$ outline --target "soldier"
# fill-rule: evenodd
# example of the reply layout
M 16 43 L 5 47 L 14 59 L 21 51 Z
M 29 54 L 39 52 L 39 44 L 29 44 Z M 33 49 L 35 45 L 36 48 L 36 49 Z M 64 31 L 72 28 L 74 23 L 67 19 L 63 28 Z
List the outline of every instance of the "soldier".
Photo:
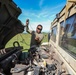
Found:
M 28 26 L 29 24 L 29 19 L 27 19 L 26 22 L 26 32 L 30 33 L 31 34 L 31 38 L 30 47 L 34 45 L 36 45 L 38 48 L 40 46 L 41 42 L 42 41 L 44 36 L 43 35 L 41 32 L 43 28 L 44 27 L 40 24 L 37 26 L 36 31 L 34 31 L 30 30 Z

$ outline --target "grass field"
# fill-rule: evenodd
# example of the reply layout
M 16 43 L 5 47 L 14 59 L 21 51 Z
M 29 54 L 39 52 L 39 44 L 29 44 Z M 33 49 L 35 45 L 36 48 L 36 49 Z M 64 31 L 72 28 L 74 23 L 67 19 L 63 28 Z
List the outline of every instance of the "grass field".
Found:
M 28 51 L 25 49 L 29 49 L 30 45 L 29 47 L 30 43 L 30 41 L 31 35 L 27 33 L 21 33 L 23 34 L 18 34 L 11 39 L 6 45 L 5 48 L 12 47 L 13 47 L 13 43 L 14 41 L 18 41 L 21 47 L 22 45 L 23 47 L 23 51 Z M 43 44 L 43 42 L 47 42 L 48 41 L 48 37 L 47 33 L 42 33 L 44 34 L 44 38 L 42 42 Z

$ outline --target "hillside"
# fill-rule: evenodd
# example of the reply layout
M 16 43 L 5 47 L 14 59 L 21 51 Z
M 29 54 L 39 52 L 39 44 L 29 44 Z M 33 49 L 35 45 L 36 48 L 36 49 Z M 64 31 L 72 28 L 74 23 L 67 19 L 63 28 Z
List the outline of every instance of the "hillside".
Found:
M 23 50 L 26 51 L 25 49 L 29 49 L 30 41 L 31 35 L 26 33 L 21 33 L 23 34 L 18 34 L 11 39 L 6 45 L 5 48 L 12 47 L 13 47 L 13 43 L 14 41 L 18 41 L 21 47 L 22 46 L 23 46 Z M 44 34 L 44 38 L 42 42 L 43 44 L 43 42 L 47 42 L 48 40 L 48 38 L 47 33 L 42 33 Z

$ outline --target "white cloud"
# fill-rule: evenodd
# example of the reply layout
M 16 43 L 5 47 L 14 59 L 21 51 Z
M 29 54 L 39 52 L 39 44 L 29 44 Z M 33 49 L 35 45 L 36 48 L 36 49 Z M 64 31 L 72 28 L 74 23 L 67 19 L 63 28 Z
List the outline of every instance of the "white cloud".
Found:
M 26 16 L 39 18 L 45 17 L 46 18 L 50 16 L 54 17 L 52 15 L 56 14 L 55 15 L 60 11 L 58 10 L 54 10 L 57 9 L 61 9 L 59 8 L 63 6 L 63 4 L 59 4 L 61 5 L 58 5 L 52 8 L 51 7 L 47 7 L 47 6 L 40 10 L 41 11 L 37 10 L 39 11 L 30 9 L 28 10 L 22 9 L 23 14 L 22 12 L 23 16 Z M 43 2 L 43 0 L 41 0 L 40 2 L 40 6 Z
M 49 20 L 45 20 L 47 21 L 37 22 L 30 22 L 29 27 L 31 28 L 29 29 L 36 30 L 37 25 L 40 24 L 44 27 L 43 28 L 42 32 L 46 32 L 45 31 L 49 32 L 50 31 L 51 21 Z

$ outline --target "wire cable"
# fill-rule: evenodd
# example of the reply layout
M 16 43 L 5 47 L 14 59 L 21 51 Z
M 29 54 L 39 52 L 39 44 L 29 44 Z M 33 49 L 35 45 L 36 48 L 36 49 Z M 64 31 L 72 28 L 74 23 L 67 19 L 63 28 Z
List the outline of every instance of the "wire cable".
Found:
M 23 42 L 24 40 L 24 42 L 27 46 L 31 46 L 28 44 L 27 44 L 21 34 L 20 35 L 22 39 Z

